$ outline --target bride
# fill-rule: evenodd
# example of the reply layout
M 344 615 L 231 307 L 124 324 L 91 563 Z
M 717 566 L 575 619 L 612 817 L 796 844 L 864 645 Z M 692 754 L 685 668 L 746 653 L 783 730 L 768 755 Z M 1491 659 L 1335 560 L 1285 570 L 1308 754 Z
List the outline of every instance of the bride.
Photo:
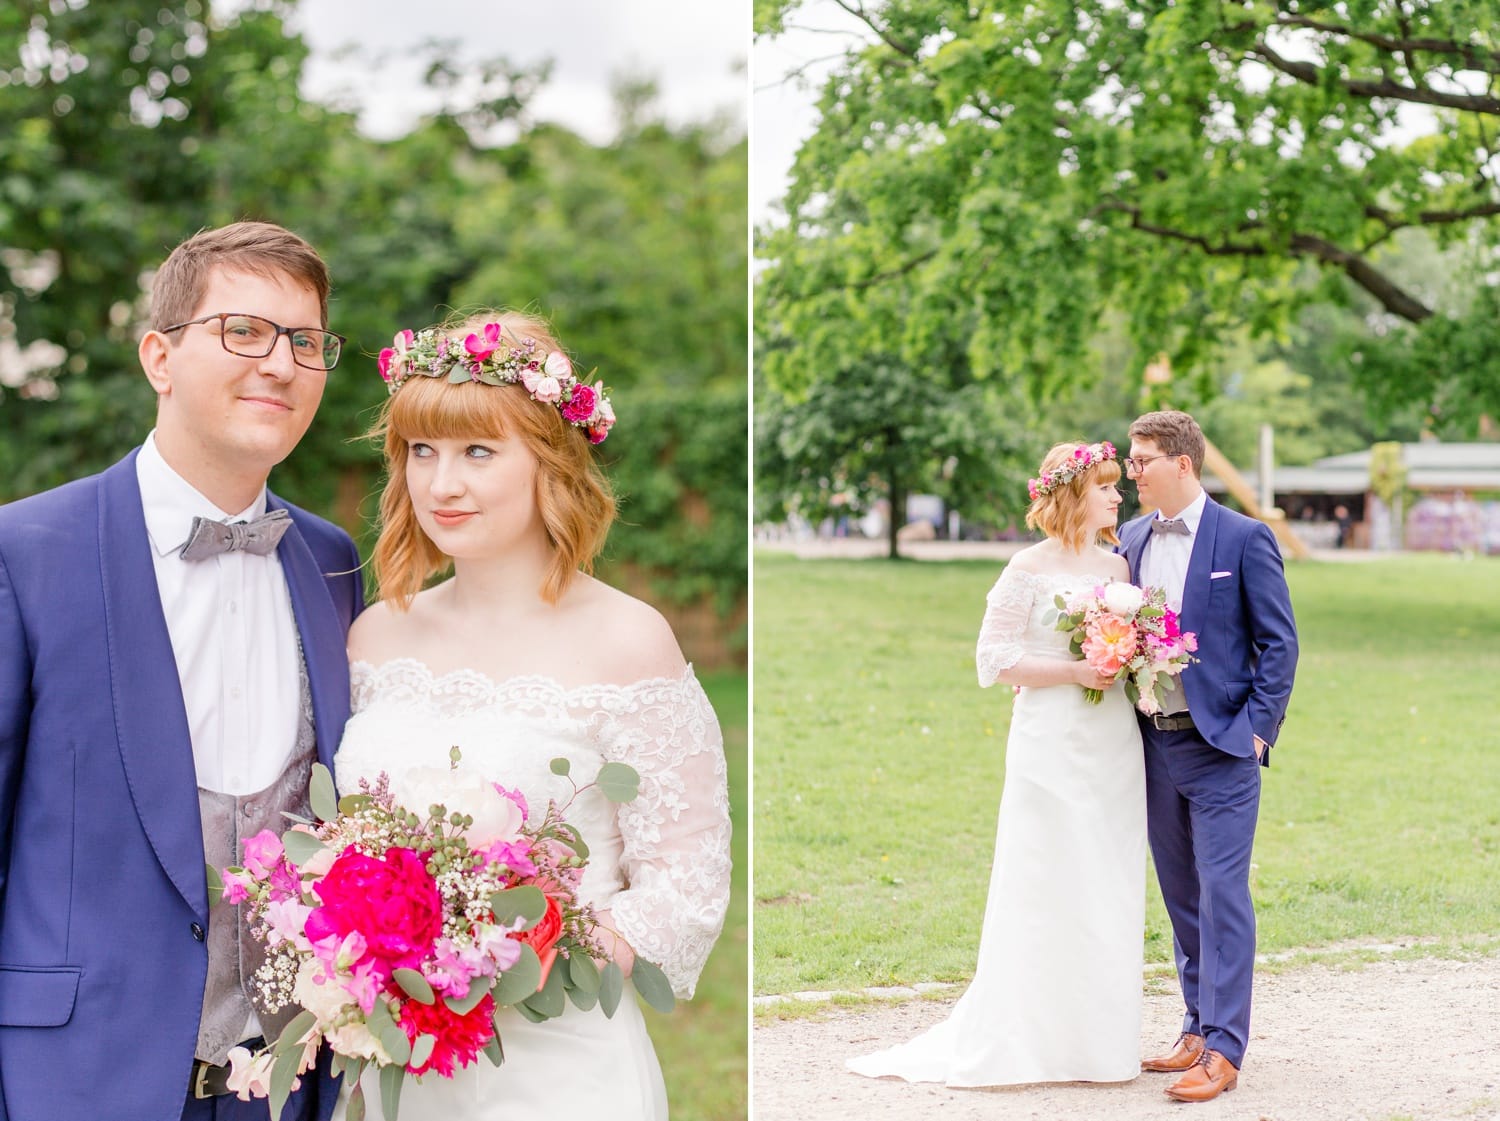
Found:
M 1040 480 L 1032 480 L 1027 525 L 1045 532 L 1047 539 L 1016 554 L 990 592 L 976 653 L 980 686 L 1002 682 L 1018 687 L 1009 735 L 993 868 L 974 978 L 946 1021 L 910 1041 L 847 1063 L 856 1073 L 968 1087 L 1067 1081 L 1126 1081 L 1139 1074 L 1146 838 L 1143 753 L 1137 721 L 1122 688 L 1070 656 L 1067 635 L 1050 624 L 1055 595 L 1067 596 L 1112 580 L 1129 581 L 1127 561 L 1099 545 L 1115 542 L 1120 471 L 1112 445 L 1055 445 L 1043 460 Z M 1081 687 L 1105 690 L 1101 704 L 1088 704 Z
M 533 807 L 570 798 L 572 785 L 549 770 L 552 758 L 568 757 L 572 781 L 583 787 L 606 760 L 626 762 L 641 775 L 640 795 L 619 807 L 586 789 L 567 811 L 592 851 L 578 895 L 598 912 L 605 944 L 627 975 L 637 953 L 662 967 L 678 996 L 689 997 L 725 917 L 730 871 L 726 768 L 716 715 L 660 613 L 586 574 L 605 539 L 616 505 L 589 445 L 604 440 L 615 416 L 602 388 L 581 383 L 544 321 L 508 312 L 482 314 L 447 328 L 401 333 L 380 360 L 392 392 L 379 421 L 389 470 L 373 566 L 382 598 L 359 617 L 349 635 L 353 712 L 334 763 L 340 789 L 412 767 L 445 767 L 456 744 L 464 767 L 521 790 Z M 506 1008 L 497 1024 L 506 1060 L 499 1069 L 482 1059 L 444 1079 L 409 1080 L 401 1100 L 400 1121 L 487 1121 L 534 1115 L 652 1121 L 668 1117 L 662 1074 L 636 1002 L 627 997 L 610 1020 L 597 1007 L 535 1024 Z M 363 1092 L 369 1116 L 380 1117 L 378 1079 L 367 1069 Z M 455 385 L 447 376 L 456 355 L 474 376 Z M 451 559 L 453 578 L 422 590 Z

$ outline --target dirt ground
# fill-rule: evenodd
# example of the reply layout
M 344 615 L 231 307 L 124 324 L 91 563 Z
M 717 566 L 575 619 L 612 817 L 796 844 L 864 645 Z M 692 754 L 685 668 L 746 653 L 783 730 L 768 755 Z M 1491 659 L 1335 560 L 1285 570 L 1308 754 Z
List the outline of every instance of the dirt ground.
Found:
M 844 1070 L 845 1059 L 900 1042 L 945 1017 L 961 989 L 940 1000 L 917 999 L 840 1009 L 809 1019 L 760 1020 L 753 1033 L 752 1117 L 757 1121 L 999 1121 L 1014 1119 L 1138 1121 L 1191 1117 L 1196 1121 L 1495 1121 L 1500 1118 L 1500 955 L 1473 960 L 1384 961 L 1351 968 L 1306 965 L 1257 976 L 1250 1048 L 1237 1089 L 1208 1104 L 1176 1104 L 1161 1092 L 1174 1076 L 1145 1073 L 1128 1083 L 1103 1085 L 1076 1083 L 974 1090 L 864 1078 Z M 1142 1053 L 1159 1051 L 1176 1039 L 1182 1008 L 1173 984 L 1153 984 L 1144 1004 Z

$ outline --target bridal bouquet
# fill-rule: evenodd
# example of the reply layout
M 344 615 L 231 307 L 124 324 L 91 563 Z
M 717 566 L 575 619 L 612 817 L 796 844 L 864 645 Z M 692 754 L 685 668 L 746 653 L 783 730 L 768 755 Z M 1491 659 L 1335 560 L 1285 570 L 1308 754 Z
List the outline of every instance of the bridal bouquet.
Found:
M 1056 596 L 1056 629 L 1071 634 L 1070 649 L 1102 676 L 1115 677 L 1124 674 L 1126 697 L 1146 715 L 1161 712 L 1163 677 L 1179 675 L 1194 659 L 1191 655 L 1198 647 L 1195 633 L 1181 631 L 1178 614 L 1165 604 L 1165 592 L 1159 588 L 1141 588 L 1125 582 L 1110 582 L 1070 600 Z M 1085 688 L 1085 699 L 1094 704 L 1102 702 L 1103 692 Z
M 266 958 L 253 977 L 260 1006 L 272 1014 L 295 1005 L 301 1009 L 273 1043 L 258 1053 L 232 1049 L 230 1086 L 243 1100 L 268 1096 L 273 1119 L 325 1043 L 333 1053 L 333 1072 L 351 1080 L 348 1121 L 360 1121 L 366 1109 L 358 1078 L 368 1064 L 379 1068 L 382 1109 L 394 1121 L 404 1078 L 434 1072 L 446 1078 L 484 1053 L 497 1067 L 504 1059 L 495 1013 L 507 1005 L 534 1022 L 562 1015 L 566 1002 L 612 1015 L 623 995 L 624 975 L 598 942 L 596 915 L 576 897 L 589 849 L 579 835 L 554 802 L 535 822 L 524 795 L 457 768 L 460 749 L 452 749 L 452 768 L 416 768 L 402 775 L 395 790 L 385 775 L 338 800 L 327 768 L 314 766 L 310 803 L 320 822 L 302 822 L 279 838 L 268 829 L 244 842 L 244 865 L 209 871 L 209 888 L 231 903 L 248 903 L 250 930 L 266 947 Z M 627 765 L 609 761 L 590 784 L 615 803 L 635 798 L 640 777 Z M 674 998 L 662 970 L 638 957 L 630 980 L 651 1006 L 669 1010 Z M 568 776 L 568 759 L 552 760 L 553 774 Z

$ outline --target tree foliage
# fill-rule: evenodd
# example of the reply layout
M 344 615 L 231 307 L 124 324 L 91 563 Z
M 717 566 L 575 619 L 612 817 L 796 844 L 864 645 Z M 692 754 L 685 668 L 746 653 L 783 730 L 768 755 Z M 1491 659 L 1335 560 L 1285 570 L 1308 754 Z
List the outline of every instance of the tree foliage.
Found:
M 670 127 L 654 117 L 649 84 L 620 89 L 622 127 L 613 142 L 597 146 L 558 126 L 532 123 L 524 110 L 548 70 L 487 58 L 458 75 L 453 44 L 425 44 L 429 83 L 443 94 L 444 108 L 396 140 L 374 141 L 358 132 L 353 116 L 305 99 L 298 92 L 308 46 L 286 28 L 291 0 L 265 0 L 220 21 L 203 0 L 25 0 L 0 7 L 0 424 L 0 501 L 24 495 L 109 464 L 138 442 L 151 423 L 155 403 L 134 356 L 146 309 L 143 280 L 173 246 L 197 229 L 250 217 L 280 222 L 320 248 L 334 276 L 329 325 L 350 338 L 310 434 L 272 480 L 280 492 L 366 535 L 381 468 L 374 447 L 359 440 L 384 392 L 372 359 L 395 331 L 482 306 L 519 306 L 547 315 L 576 359 L 610 385 L 622 419 L 605 457 L 618 471 L 625 520 L 608 554 L 649 560 L 660 577 L 682 564 L 683 578 L 666 582 L 668 597 L 693 598 L 709 588 L 720 605 L 739 599 L 745 582 L 745 141 L 736 126 L 718 120 Z M 667 393 L 741 419 L 715 429 L 719 452 L 709 465 L 629 431 L 638 420 L 655 424 Z M 699 550 L 684 513 L 657 496 L 690 492 L 722 514 L 741 549 L 715 546 L 712 578 L 695 565 Z M 517 138 L 492 144 L 501 123 Z M 674 461 L 702 470 L 674 474 Z
M 764 355 L 771 388 L 796 396 L 858 355 L 895 353 L 919 369 L 937 341 L 960 346 L 973 377 L 1022 381 L 1041 395 L 1077 379 L 1093 359 L 1089 345 L 1106 310 L 1122 311 L 1138 356 L 1164 351 L 1205 396 L 1219 346 L 1242 335 L 1281 340 L 1306 306 L 1328 303 L 1351 310 L 1342 353 L 1367 398 L 1392 411 L 1415 404 L 1461 426 L 1500 404 L 1500 353 L 1490 344 L 1500 296 L 1489 281 L 1500 231 L 1495 134 L 1500 125 L 1496 0 L 1204 0 L 1200 2 L 890 0 L 877 8 L 834 0 L 870 31 L 827 81 L 819 101 L 820 122 L 795 161 L 784 220 L 762 238 L 764 309 L 779 344 Z M 1398 240 L 1417 228 L 1434 238 L 1455 271 L 1437 279 L 1404 266 Z M 817 21 L 812 2 L 757 3 L 757 29 L 774 33 L 797 8 L 802 23 Z

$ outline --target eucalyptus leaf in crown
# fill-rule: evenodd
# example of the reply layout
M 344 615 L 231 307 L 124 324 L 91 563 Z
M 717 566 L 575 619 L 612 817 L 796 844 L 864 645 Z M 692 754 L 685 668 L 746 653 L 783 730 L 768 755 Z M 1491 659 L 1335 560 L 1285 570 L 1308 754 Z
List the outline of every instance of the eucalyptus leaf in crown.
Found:
M 602 443 L 615 423 L 615 414 L 602 382 L 589 384 L 575 376 L 571 362 L 561 350 L 546 351 L 533 338 L 509 336 L 499 323 L 488 323 L 478 332 L 469 334 L 460 342 L 441 329 L 429 328 L 416 333 L 409 329 L 396 333 L 392 345 L 381 350 L 377 363 L 392 395 L 412 376 L 443 378 L 454 384 L 473 381 L 492 386 L 521 384 L 533 401 L 556 407 L 566 422 L 583 430 L 592 444 Z

